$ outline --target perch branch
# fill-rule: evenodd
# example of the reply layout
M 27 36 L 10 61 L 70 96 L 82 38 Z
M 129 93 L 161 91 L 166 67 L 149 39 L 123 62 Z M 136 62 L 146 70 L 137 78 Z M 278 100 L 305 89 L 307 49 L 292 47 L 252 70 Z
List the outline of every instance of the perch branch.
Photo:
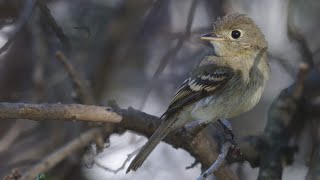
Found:
M 121 116 L 113 111 L 108 107 L 88 105 L 72 104 L 35 104 L 13 103 L 0 103 L 0 119 L 27 119 L 39 121 L 48 120 L 56 120 L 67 121 L 78 120 L 82 121 L 103 122 L 108 122 L 117 123 L 121 121 Z
M 82 105 L 72 104 L 68 105 L 62 104 L 34 104 L 12 103 L 0 103 L 0 119 L 26 119 L 42 121 L 43 120 L 53 120 L 51 119 L 66 121 L 73 120 L 77 120 L 107 122 L 112 122 L 116 123 L 113 133 L 121 133 L 127 130 L 130 130 L 145 136 L 150 137 L 161 123 L 157 117 L 145 113 L 131 108 L 127 109 L 121 109 L 117 107 L 110 108 L 100 106 Z M 217 147 L 216 141 L 211 135 L 207 129 L 200 131 L 201 128 L 195 130 L 190 125 L 179 131 L 168 134 L 164 141 L 176 148 L 180 148 L 184 149 L 192 155 L 196 161 L 201 162 L 203 170 L 207 168 L 215 161 L 219 154 L 215 150 Z M 311 98 L 319 95 L 320 77 L 320 71 L 315 67 L 308 75 L 306 81 L 301 81 L 305 76 L 303 72 L 299 83 L 304 82 L 304 90 L 302 95 L 305 97 Z M 287 115 L 281 116 L 289 119 L 292 115 L 291 110 L 295 107 L 290 107 L 287 109 L 282 106 L 287 105 L 286 101 L 293 102 L 293 98 L 285 96 L 287 92 L 292 92 L 297 86 L 294 84 L 284 91 L 277 101 L 274 103 L 279 107 L 277 108 L 273 105 L 271 113 L 276 109 L 283 111 L 290 111 L 288 117 Z M 215 176 L 221 179 L 232 179 L 231 177 L 236 175 L 227 166 L 223 165 L 219 170 L 215 172 Z M 252 154 L 253 151 L 247 148 L 243 148 L 241 141 L 238 145 L 246 158 L 248 154 Z M 265 159 L 261 158 L 260 163 L 262 166 L 261 171 L 269 167 L 263 167 L 263 164 L 270 164 L 271 159 Z M 283 127 L 283 124 L 287 124 L 287 120 L 279 121 L 281 122 L 275 121 L 277 127 Z M 295 92 L 299 96 L 301 90 L 299 86 Z M 267 125 L 268 129 L 267 134 L 269 134 L 272 129 L 269 124 Z M 280 132 L 280 135 L 276 134 L 274 139 L 279 139 L 282 135 Z M 270 154 L 269 150 L 270 146 L 269 146 L 266 152 L 258 152 L 261 154 L 265 153 Z M 252 157 L 250 159 L 256 160 L 256 158 Z M 273 119 L 278 117 L 273 115 Z

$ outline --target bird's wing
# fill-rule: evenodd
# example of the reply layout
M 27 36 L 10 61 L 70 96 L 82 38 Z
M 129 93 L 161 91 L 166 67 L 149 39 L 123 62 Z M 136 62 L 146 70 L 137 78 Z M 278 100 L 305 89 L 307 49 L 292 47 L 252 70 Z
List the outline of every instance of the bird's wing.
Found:
M 179 89 L 176 93 L 171 102 L 167 110 L 163 116 L 171 114 L 179 110 L 183 107 L 187 105 L 197 101 L 208 96 L 215 94 L 218 90 L 223 88 L 224 86 L 234 75 L 233 71 L 229 68 L 223 67 L 218 67 L 211 65 L 205 65 L 207 66 L 198 67 L 189 77 L 189 78 L 184 81 Z

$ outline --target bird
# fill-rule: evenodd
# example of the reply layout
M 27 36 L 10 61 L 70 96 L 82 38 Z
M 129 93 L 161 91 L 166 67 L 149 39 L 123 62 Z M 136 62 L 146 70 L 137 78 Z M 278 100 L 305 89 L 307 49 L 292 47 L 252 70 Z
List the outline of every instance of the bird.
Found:
M 127 173 L 131 170 L 136 171 L 143 163 L 153 150 L 168 133 L 194 121 L 198 121 L 205 124 L 223 119 L 230 119 L 250 110 L 258 103 L 262 95 L 267 82 L 270 76 L 271 72 L 267 56 L 267 42 L 261 30 L 250 17 L 244 14 L 235 13 L 226 15 L 215 20 L 212 32 L 201 37 L 201 39 L 210 43 L 213 47 L 212 52 L 202 58 L 176 92 L 164 114 L 160 117 L 162 123 L 135 157 L 129 166 L 126 172 Z

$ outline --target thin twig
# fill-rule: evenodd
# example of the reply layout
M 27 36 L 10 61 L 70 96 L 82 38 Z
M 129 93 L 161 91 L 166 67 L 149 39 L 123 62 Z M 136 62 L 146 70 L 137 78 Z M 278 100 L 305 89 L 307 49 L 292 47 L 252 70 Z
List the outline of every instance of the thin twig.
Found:
M 62 52 L 58 51 L 56 54 L 57 59 L 62 63 L 68 74 L 70 79 L 71 79 L 73 86 L 76 92 L 76 94 L 80 102 L 80 103 L 87 104 L 94 104 L 94 99 L 90 89 L 89 88 L 86 84 L 85 82 L 76 71 L 72 65 L 68 60 L 64 54 Z
M 141 148 L 139 148 L 137 149 L 131 153 L 127 155 L 127 157 L 120 167 L 116 169 L 115 170 L 107 167 L 101 164 L 100 162 L 96 161 L 95 160 L 95 165 L 96 165 L 100 168 L 101 168 L 106 171 L 111 172 L 115 174 L 124 169 L 127 163 L 130 162 L 130 161 L 132 158 L 133 157 L 139 152 Z
M 187 20 L 186 26 L 186 30 L 184 34 L 184 36 L 180 37 L 175 47 L 171 49 L 161 58 L 160 63 L 156 71 L 153 75 L 149 83 L 145 89 L 143 95 L 144 95 L 139 109 L 142 110 L 144 107 L 146 103 L 148 97 L 156 81 L 159 76 L 163 71 L 168 63 L 173 59 L 182 47 L 184 43 L 186 38 L 190 37 L 191 33 L 191 28 L 193 23 L 195 12 L 197 6 L 198 0 L 193 0 L 191 4 Z
M 32 166 L 31 170 L 24 174 L 23 175 L 20 180 L 34 180 L 38 174 L 47 172 L 47 171 L 51 169 L 56 165 L 67 157 L 80 150 L 86 146 L 95 139 L 98 135 L 102 133 L 101 129 L 99 128 L 95 128 L 89 130 L 84 133 L 79 137 L 73 140 L 67 144 L 51 154 L 44 159 L 33 167 Z
M 205 171 L 202 175 L 197 178 L 197 180 L 205 180 L 207 177 L 215 172 L 221 167 L 224 162 L 229 150 L 232 145 L 229 141 L 226 141 L 223 145 L 221 151 L 221 152 L 216 160 L 209 169 Z
M 32 12 L 33 8 L 35 4 L 35 0 L 26 0 L 24 8 L 21 14 L 17 20 L 16 21 L 13 30 L 10 34 L 12 34 L 8 39 L 6 43 L 0 48 L 0 54 L 1 54 L 7 50 L 13 42 L 18 34 L 22 29 L 23 27 L 26 23 Z
M 157 8 L 162 1 L 162 0 L 152 0 L 147 1 L 123 1 L 120 6 L 117 7 L 113 14 L 114 14 L 112 20 L 108 23 L 108 27 L 104 36 L 106 39 L 106 43 L 103 48 L 106 50 L 102 56 L 101 62 L 98 63 L 95 69 L 95 72 L 93 76 L 93 88 L 95 99 L 100 102 L 105 92 L 107 87 L 112 83 L 107 82 L 112 74 L 114 67 L 122 64 L 123 63 L 122 59 L 132 59 L 132 57 L 126 57 L 128 52 L 125 52 L 130 45 L 137 47 L 137 41 L 132 37 L 142 37 L 146 34 L 139 34 L 144 31 L 141 26 L 145 26 L 145 22 L 150 17 L 151 11 L 154 12 Z M 120 49 L 124 51 L 121 55 L 117 53 Z M 109 57 L 106 61 L 105 57 Z

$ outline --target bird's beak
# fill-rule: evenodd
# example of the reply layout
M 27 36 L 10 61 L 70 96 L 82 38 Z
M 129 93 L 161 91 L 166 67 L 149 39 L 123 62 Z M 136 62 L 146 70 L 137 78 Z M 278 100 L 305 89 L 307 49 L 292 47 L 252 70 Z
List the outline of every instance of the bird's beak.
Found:
M 201 36 L 200 40 L 201 38 L 201 40 L 212 41 L 222 41 L 226 39 L 219 37 L 215 34 L 213 33 L 209 33 L 211 34 L 208 34 Z

